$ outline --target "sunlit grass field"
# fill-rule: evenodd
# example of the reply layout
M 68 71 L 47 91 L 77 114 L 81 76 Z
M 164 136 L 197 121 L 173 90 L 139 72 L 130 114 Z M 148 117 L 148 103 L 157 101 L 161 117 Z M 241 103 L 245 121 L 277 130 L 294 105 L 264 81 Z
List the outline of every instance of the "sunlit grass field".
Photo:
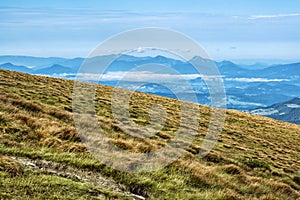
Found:
M 73 81 L 24 74 L 0 69 L 0 199 L 157 199 L 262 199 L 266 200 L 277 199 L 300 199 L 300 126 L 277 121 L 267 118 L 230 110 L 226 111 L 225 125 L 216 145 L 212 151 L 204 158 L 199 158 L 198 154 L 202 151 L 201 144 L 208 129 L 212 108 L 199 105 L 200 114 L 198 131 L 194 141 L 185 151 L 181 158 L 162 169 L 152 172 L 121 172 L 104 165 L 92 156 L 80 139 L 75 129 L 72 111 L 72 101 Z M 98 121 L 105 133 L 115 145 L 127 151 L 134 152 L 149 152 L 157 150 L 167 145 L 174 136 L 180 124 L 180 102 L 173 99 L 135 92 L 130 101 L 130 114 L 132 121 L 142 126 L 148 124 L 150 119 L 148 109 L 154 104 L 161 104 L 166 110 L 167 118 L 164 128 L 151 138 L 135 138 L 124 133 L 114 120 L 111 113 L 111 96 L 114 88 L 106 86 L 98 85 L 95 100 L 95 107 Z M 117 89 L 120 93 L 126 90 Z

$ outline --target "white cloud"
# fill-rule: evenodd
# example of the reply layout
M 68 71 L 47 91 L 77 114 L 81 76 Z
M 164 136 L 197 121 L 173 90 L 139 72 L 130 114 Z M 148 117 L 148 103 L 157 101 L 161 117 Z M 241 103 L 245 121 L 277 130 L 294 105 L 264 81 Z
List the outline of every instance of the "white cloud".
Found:
M 278 18 L 293 17 L 299 17 L 300 15 L 300 14 L 296 13 L 291 13 L 289 14 L 283 14 L 267 15 L 253 15 L 248 18 L 248 19 L 252 20 L 261 19 L 267 19 Z
M 77 77 L 77 80 L 84 81 L 110 81 L 119 80 L 126 81 L 145 82 L 143 81 L 153 82 L 157 81 L 159 82 L 164 81 L 162 82 L 175 81 L 186 80 L 190 80 L 198 78 L 201 78 L 206 81 L 207 80 L 219 79 L 222 77 L 218 76 L 206 76 L 198 74 L 166 74 L 168 73 L 162 74 L 145 71 L 133 72 L 116 71 L 118 72 L 109 72 L 105 74 L 87 73 L 69 74 L 63 73 L 65 74 L 56 74 L 55 77 L 65 78 L 63 77 L 70 76 Z
M 258 78 L 227 78 L 224 80 L 230 81 L 245 82 L 275 82 L 290 81 L 287 79 L 274 79 Z
M 128 72 L 130 73 L 123 72 L 119 71 L 121 72 L 110 72 L 106 74 L 101 75 L 97 74 L 90 74 L 86 73 L 82 74 L 77 74 L 77 77 L 84 80 L 93 80 L 95 81 L 101 79 L 99 80 L 106 81 L 114 80 L 135 81 L 152 81 L 157 80 L 172 81 L 182 79 L 191 80 L 189 79 L 194 79 L 200 77 L 200 75 L 198 74 L 190 74 L 186 75 L 178 74 L 158 74 L 150 72 L 145 71 L 141 72 Z

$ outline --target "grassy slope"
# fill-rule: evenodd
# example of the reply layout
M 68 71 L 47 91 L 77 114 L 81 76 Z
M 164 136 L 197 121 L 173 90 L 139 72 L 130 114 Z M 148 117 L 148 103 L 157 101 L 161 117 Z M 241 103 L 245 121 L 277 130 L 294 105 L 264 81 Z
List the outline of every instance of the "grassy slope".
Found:
M 203 159 L 199 159 L 196 155 L 200 150 L 201 142 L 209 121 L 210 108 L 200 106 L 201 117 L 199 129 L 199 134 L 194 142 L 187 150 L 184 156 L 165 168 L 155 172 L 131 173 L 120 172 L 104 166 L 89 154 L 77 135 L 73 123 L 71 108 L 73 81 L 28 75 L 9 71 L 0 70 L 0 199 L 12 198 L 45 199 L 92 199 L 111 198 L 132 199 L 134 193 L 151 199 L 300 199 L 300 126 L 277 121 L 267 118 L 234 111 L 227 111 L 226 122 L 220 139 L 213 151 Z M 131 115 L 135 123 L 144 124 L 148 122 L 147 108 L 155 102 L 159 102 L 167 109 L 168 117 L 167 126 L 157 136 L 150 139 L 136 139 L 126 136 L 112 119 L 110 112 L 110 99 L 112 88 L 105 86 L 98 86 L 96 109 L 100 123 L 116 145 L 130 151 L 139 152 L 153 151 L 167 144 L 179 122 L 179 103 L 175 100 L 136 92 L 132 98 Z

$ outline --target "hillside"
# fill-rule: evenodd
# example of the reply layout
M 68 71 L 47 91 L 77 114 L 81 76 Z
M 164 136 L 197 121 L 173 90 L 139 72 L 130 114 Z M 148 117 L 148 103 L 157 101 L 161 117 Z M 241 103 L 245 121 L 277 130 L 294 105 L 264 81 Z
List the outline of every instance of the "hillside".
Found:
M 196 138 L 180 159 L 159 171 L 131 173 L 121 172 L 108 167 L 97 161 L 87 150 L 75 131 L 72 113 L 72 97 L 73 81 L 30 75 L 0 69 L 0 199 L 209 199 L 261 199 L 265 200 L 278 199 L 300 199 L 300 126 L 240 112 L 228 110 L 224 128 L 216 146 L 205 158 L 201 159 L 197 156 L 200 151 L 201 143 L 207 130 L 212 108 L 200 106 L 201 117 Z M 148 109 L 154 102 L 158 102 L 165 107 L 168 116 L 165 128 L 153 138 L 135 139 L 124 134 L 114 121 L 110 112 L 110 102 L 113 87 L 99 85 L 96 96 L 96 111 L 99 122 L 113 143 L 119 147 L 134 152 L 145 152 L 154 151 L 166 145 L 174 136 L 174 131 L 178 126 L 179 104 L 178 100 L 141 93 L 133 93 L 130 113 L 132 118 L 136 123 L 143 124 L 149 123 Z

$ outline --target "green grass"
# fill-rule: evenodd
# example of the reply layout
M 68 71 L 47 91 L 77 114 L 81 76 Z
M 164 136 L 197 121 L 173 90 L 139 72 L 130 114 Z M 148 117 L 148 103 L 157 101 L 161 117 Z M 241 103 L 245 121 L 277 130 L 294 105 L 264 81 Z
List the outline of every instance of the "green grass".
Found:
M 222 133 L 215 148 L 205 157 L 201 159 L 197 156 L 201 150 L 201 144 L 208 128 L 212 108 L 199 105 L 200 115 L 198 131 L 195 140 L 186 150 L 182 157 L 173 163 L 158 171 L 150 172 L 127 173 L 115 170 L 102 164 L 91 155 L 81 141 L 74 126 L 72 112 L 72 99 L 73 81 L 28 75 L 0 69 L 0 199 L 132 199 L 134 194 L 153 199 L 300 199 L 299 173 L 300 161 L 300 126 L 235 111 L 227 111 L 226 120 Z M 113 118 L 111 112 L 111 103 L 112 87 L 98 85 L 96 98 L 96 111 L 99 122 L 105 133 L 115 145 L 132 152 L 143 152 L 154 151 L 164 147 L 175 135 L 180 123 L 180 104 L 177 100 L 136 92 L 132 95 L 130 103 L 130 113 L 132 121 L 141 125 L 149 124 L 149 117 L 148 110 L 154 103 L 158 103 L 166 109 L 167 119 L 165 126 L 158 134 L 149 138 L 136 138 L 125 134 Z M 34 163 L 51 163 L 37 168 L 31 167 L 17 160 L 27 159 Z M 88 178 L 85 180 L 78 180 L 67 174 L 70 173 Z M 100 179 L 108 180 L 106 185 L 96 181 Z M 49 170 L 56 170 L 58 173 L 49 173 Z M 117 89 L 122 93 L 126 90 Z
M 129 199 L 129 197 L 126 197 L 121 194 L 114 194 L 108 191 L 103 188 L 97 187 L 89 183 L 79 182 L 71 180 L 67 178 L 45 174 L 27 171 L 24 175 L 12 177 L 5 173 L 1 173 L 1 182 L 0 197 L 7 199 L 13 199 L 17 198 L 28 199 L 105 199 L 105 197 L 113 199 L 116 198 L 125 199 Z

